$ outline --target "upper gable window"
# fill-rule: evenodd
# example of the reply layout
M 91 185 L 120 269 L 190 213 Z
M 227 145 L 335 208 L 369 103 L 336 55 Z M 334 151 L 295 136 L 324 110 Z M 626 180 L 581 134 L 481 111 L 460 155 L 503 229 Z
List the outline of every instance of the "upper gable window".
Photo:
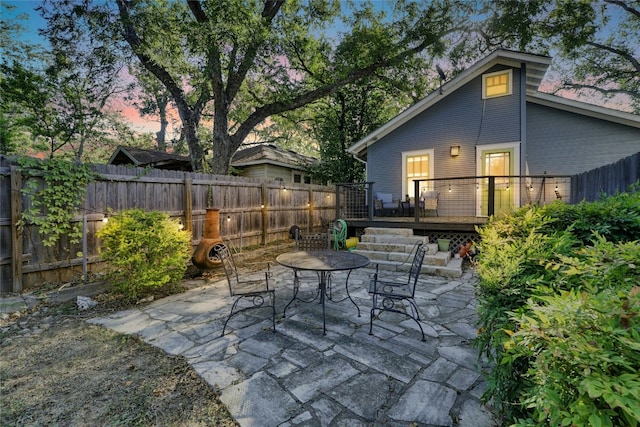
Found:
M 512 94 L 512 70 L 501 71 L 492 73 L 484 74 L 482 79 L 483 99 L 508 95 Z

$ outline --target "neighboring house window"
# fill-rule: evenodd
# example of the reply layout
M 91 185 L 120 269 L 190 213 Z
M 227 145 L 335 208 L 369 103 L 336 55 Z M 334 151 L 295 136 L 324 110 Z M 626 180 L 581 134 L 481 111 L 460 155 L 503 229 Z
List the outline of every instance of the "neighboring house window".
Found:
M 302 181 L 302 176 L 299 174 L 294 174 L 293 177 L 293 182 L 296 183 L 301 183 Z
M 415 197 L 414 191 L 415 187 L 414 181 L 419 180 L 424 180 L 432 178 L 433 160 L 433 150 L 424 150 L 426 151 L 414 152 L 407 152 L 403 153 L 403 173 L 404 177 L 403 194 L 409 194 L 410 197 Z M 430 185 L 426 182 L 421 182 L 420 187 L 427 187 Z
M 304 176 L 304 183 L 306 184 L 310 184 L 311 182 L 311 177 L 309 176 Z
M 484 74 L 482 78 L 483 94 L 483 99 L 508 95 L 512 94 L 512 70 L 506 70 L 492 73 Z

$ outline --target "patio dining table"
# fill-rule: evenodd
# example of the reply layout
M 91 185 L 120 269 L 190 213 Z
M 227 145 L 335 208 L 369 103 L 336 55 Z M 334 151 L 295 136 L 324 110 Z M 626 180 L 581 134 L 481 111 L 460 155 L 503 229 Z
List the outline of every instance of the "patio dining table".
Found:
M 322 306 L 323 324 L 323 335 L 326 335 L 326 322 L 325 301 L 327 298 L 327 285 L 331 272 L 340 271 L 348 271 L 347 277 L 345 283 L 347 297 L 335 302 L 339 302 L 348 298 L 356 307 L 360 317 L 360 309 L 350 295 L 348 288 L 348 282 L 351 271 L 360 268 L 367 266 L 371 261 L 365 256 L 347 251 L 341 251 L 323 250 L 321 251 L 302 251 L 290 252 L 279 255 L 276 260 L 279 264 L 297 271 L 316 271 L 319 275 L 319 295 Z M 286 317 L 286 310 L 290 304 L 297 300 L 305 302 L 311 302 L 298 299 L 297 292 L 294 288 L 294 294 L 291 300 L 284 308 L 283 317 Z

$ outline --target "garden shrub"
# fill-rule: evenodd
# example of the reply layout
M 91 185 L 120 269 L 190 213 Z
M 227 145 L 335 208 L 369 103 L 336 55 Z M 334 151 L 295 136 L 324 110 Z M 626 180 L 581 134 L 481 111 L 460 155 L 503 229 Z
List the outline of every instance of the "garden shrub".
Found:
M 626 411 L 619 402 L 609 405 L 612 394 L 596 402 L 592 384 L 582 382 L 587 372 L 611 378 L 610 386 L 617 380 L 625 381 L 626 390 L 620 391 L 620 401 L 631 401 L 640 408 L 640 390 L 631 373 L 607 360 L 616 351 L 622 354 L 637 350 L 639 332 L 637 321 L 637 293 L 632 287 L 640 282 L 640 256 L 636 230 L 640 230 L 640 193 L 618 195 L 595 202 L 571 206 L 558 203 L 544 207 L 525 207 L 508 216 L 496 217 L 480 230 L 481 240 L 477 267 L 480 278 L 478 293 L 479 332 L 475 344 L 489 363 L 485 400 L 491 400 L 507 423 L 519 421 L 520 425 L 591 425 L 609 425 L 606 420 L 625 426 L 638 413 Z M 640 369 L 637 356 L 625 360 L 635 370 Z M 620 316 L 616 303 L 630 308 L 628 313 Z M 611 332 L 622 338 L 613 348 Z M 598 352 L 598 356 L 581 353 L 588 349 Z M 586 225 L 590 220 L 594 227 L 588 234 Z M 551 408 L 558 404 L 557 413 Z
M 611 197 L 603 197 L 595 202 L 584 202 L 574 205 L 559 203 L 549 205 L 543 208 L 546 214 L 556 218 L 553 225 L 554 230 L 571 228 L 574 235 L 582 242 L 588 245 L 593 234 L 597 233 L 608 240 L 616 242 L 636 240 L 640 234 L 640 209 L 638 205 L 640 191 L 640 182 L 629 187 L 629 193 L 621 193 Z
M 111 217 L 108 222 L 98 233 L 98 237 L 103 239 L 101 257 L 107 264 L 107 275 L 113 283 L 113 290 L 122 293 L 127 299 L 135 299 L 165 285 L 175 283 L 184 276 L 191 250 L 191 240 L 190 233 L 179 229 L 178 222 L 170 219 L 166 214 L 156 211 L 145 212 L 139 209 L 125 210 Z

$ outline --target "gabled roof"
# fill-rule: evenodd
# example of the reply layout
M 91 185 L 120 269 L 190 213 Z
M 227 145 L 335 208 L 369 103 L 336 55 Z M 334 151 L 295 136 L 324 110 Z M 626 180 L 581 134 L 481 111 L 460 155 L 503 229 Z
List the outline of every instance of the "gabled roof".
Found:
M 189 157 L 174 154 L 155 150 L 151 150 L 132 147 L 118 146 L 116 150 L 111 157 L 108 164 L 119 165 L 126 164 L 142 167 L 149 167 L 161 169 L 192 171 L 191 162 Z
M 367 147 L 403 125 L 418 115 L 488 70 L 498 64 L 506 65 L 516 68 L 522 68 L 522 63 L 526 64 L 526 92 L 528 99 L 533 97 L 542 101 L 538 88 L 551 62 L 551 57 L 509 50 L 498 49 L 474 64 L 443 85 L 442 89 L 433 92 L 373 132 L 351 146 L 346 151 L 352 154 L 360 155 L 366 152 Z M 589 104 L 579 103 L 584 105 L 583 110 L 599 111 L 603 118 L 610 116 L 603 113 L 607 111 L 614 116 L 619 115 L 613 110 L 600 108 L 588 108 Z M 557 105 L 564 105 L 561 101 Z
M 263 144 L 250 147 L 236 152 L 231 161 L 231 166 L 240 168 L 254 165 L 265 164 L 269 164 L 302 170 L 304 167 L 317 161 L 317 159 L 299 154 L 289 150 L 285 150 L 270 144 Z

